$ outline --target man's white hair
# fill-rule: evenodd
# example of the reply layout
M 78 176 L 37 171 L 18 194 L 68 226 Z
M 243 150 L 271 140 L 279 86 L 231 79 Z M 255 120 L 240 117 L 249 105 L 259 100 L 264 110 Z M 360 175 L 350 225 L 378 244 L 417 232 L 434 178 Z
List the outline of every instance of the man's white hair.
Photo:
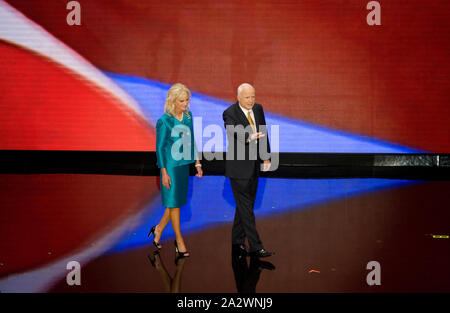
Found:
M 237 95 L 240 96 L 240 92 L 241 94 L 243 88 L 247 87 L 252 89 L 255 90 L 255 88 L 251 85 L 247 83 L 244 83 L 240 85 L 237 89 Z

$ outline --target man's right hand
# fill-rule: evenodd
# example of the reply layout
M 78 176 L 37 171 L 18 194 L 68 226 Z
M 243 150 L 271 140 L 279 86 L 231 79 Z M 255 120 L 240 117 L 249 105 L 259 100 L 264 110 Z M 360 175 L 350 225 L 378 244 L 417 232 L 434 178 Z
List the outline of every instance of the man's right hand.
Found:
M 249 136 L 249 142 L 265 136 L 266 135 L 261 132 L 256 132 L 258 133 L 253 133 L 253 134 Z

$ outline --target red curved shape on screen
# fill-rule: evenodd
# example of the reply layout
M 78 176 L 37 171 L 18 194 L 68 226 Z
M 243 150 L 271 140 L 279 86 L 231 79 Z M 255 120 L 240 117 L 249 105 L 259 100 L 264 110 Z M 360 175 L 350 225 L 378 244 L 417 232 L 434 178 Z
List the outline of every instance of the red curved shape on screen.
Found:
M 0 114 L 2 118 L 0 125 L 0 148 L 7 150 L 100 150 L 123 151 L 155 151 L 155 132 L 145 120 L 112 95 L 79 75 L 45 57 L 5 42 L 0 42 L 0 54 L 2 58 L 0 65 L 0 84 L 2 91 L 0 97 Z

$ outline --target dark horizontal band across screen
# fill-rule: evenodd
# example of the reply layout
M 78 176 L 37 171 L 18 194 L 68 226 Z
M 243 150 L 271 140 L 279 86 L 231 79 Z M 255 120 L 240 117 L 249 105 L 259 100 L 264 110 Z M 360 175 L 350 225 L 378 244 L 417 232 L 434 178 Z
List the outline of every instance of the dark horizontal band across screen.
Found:
M 393 178 L 418 179 L 450 179 L 450 154 L 363 154 L 341 153 L 280 153 L 278 170 L 260 174 L 263 176 L 277 178 Z M 60 173 L 91 174 L 134 175 L 159 175 L 159 170 L 156 165 L 156 152 L 140 152 L 136 151 L 128 152 L 106 151 L 62 151 L 22 150 L 1 150 L 1 154 L 0 173 Z M 204 175 L 223 175 L 225 163 L 223 156 L 222 160 L 212 160 L 202 159 Z M 193 166 L 190 173 L 194 173 Z

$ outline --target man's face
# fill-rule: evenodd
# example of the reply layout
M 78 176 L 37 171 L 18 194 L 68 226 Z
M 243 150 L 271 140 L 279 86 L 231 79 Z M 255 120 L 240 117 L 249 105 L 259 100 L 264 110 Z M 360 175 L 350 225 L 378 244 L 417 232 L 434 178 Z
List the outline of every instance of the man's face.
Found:
M 240 95 L 238 97 L 239 104 L 243 107 L 248 110 L 251 110 L 253 107 L 255 103 L 255 90 L 252 88 L 248 87 L 244 87 L 241 91 Z

